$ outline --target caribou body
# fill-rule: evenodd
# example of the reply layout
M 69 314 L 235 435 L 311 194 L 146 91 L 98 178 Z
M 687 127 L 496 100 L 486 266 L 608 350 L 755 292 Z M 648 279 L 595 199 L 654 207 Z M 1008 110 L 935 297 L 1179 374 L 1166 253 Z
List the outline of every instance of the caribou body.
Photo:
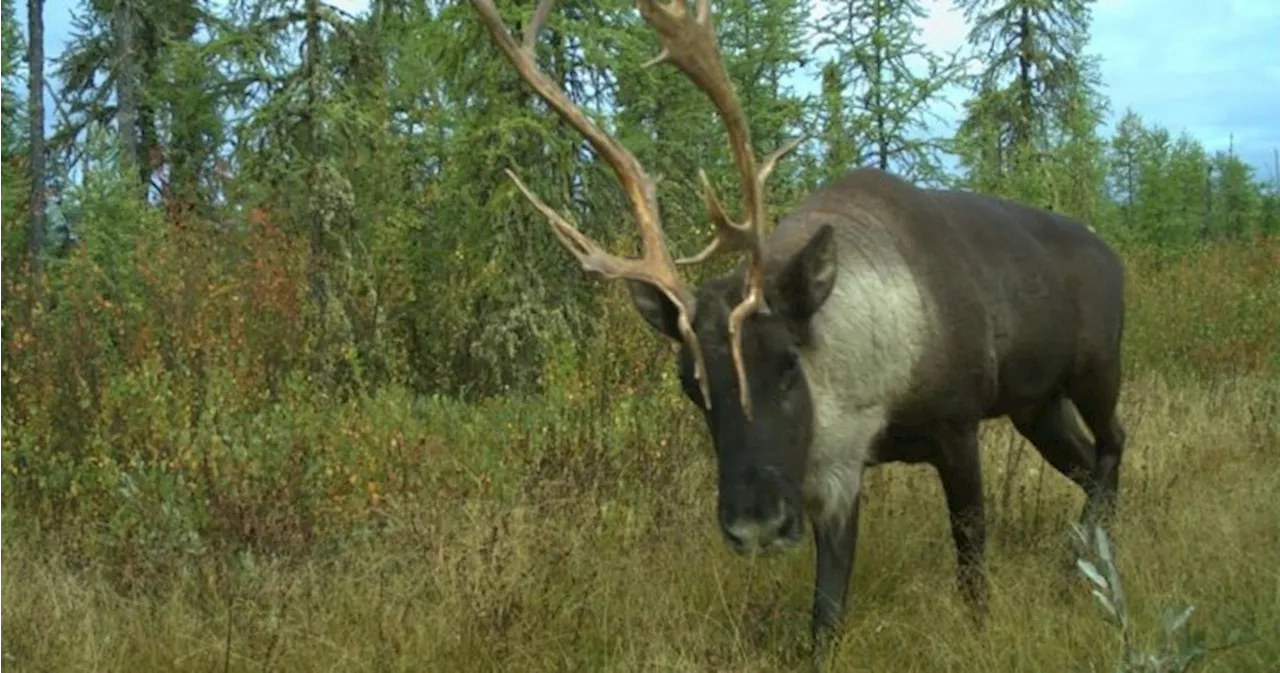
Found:
M 817 547 L 812 628 L 818 656 L 843 614 L 856 546 L 860 488 L 865 468 L 889 462 L 930 463 L 938 470 L 949 511 L 961 589 L 980 617 L 985 614 L 984 525 L 978 430 L 982 420 L 1007 416 L 1047 461 L 1086 491 L 1083 519 L 1096 519 L 1113 507 L 1125 436 L 1115 415 L 1121 377 L 1120 348 L 1124 318 L 1124 271 L 1116 254 L 1085 224 L 1046 210 L 969 192 L 922 189 L 878 169 L 858 169 L 816 191 L 764 235 L 764 183 L 774 165 L 796 143 L 789 143 L 757 164 L 740 106 L 719 58 L 709 4 L 636 2 L 644 18 L 660 37 L 664 49 L 656 61 L 673 63 L 712 99 L 725 125 L 743 186 L 745 222 L 730 220 L 704 175 L 702 188 L 718 236 L 703 253 L 677 263 L 696 263 L 718 252 L 746 251 L 746 259 L 735 272 L 691 288 L 683 283 L 663 241 L 654 184 L 629 152 L 586 117 L 534 63 L 535 37 L 553 2 L 541 2 L 520 44 L 513 40 L 489 0 L 473 0 L 499 48 L 543 99 L 589 141 L 614 170 L 629 198 L 644 247 L 641 259 L 609 255 L 511 176 L 587 272 L 601 279 L 626 279 L 638 311 L 655 330 L 679 342 L 681 388 L 704 414 L 718 458 L 718 523 L 729 545 L 745 554 L 794 548 L 810 523 Z M 1074 419 L 1072 405 L 1093 434 L 1091 441 Z

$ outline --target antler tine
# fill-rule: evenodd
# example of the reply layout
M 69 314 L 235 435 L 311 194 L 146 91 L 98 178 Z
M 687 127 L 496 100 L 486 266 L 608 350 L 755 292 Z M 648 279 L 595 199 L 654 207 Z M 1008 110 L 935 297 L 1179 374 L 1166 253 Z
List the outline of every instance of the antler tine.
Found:
M 668 62 L 676 66 L 710 97 L 726 128 L 742 188 L 746 220 L 736 224 L 726 215 L 705 173 L 700 173 L 701 187 L 716 233 L 712 243 L 697 255 L 679 260 L 680 265 L 703 261 L 718 253 L 744 250 L 749 254 L 744 299 L 731 312 L 729 326 L 732 356 L 737 370 L 742 405 L 748 418 L 752 415 L 747 379 L 741 351 L 740 327 L 750 314 L 767 309 L 763 298 L 764 268 L 761 246 L 766 216 L 764 193 L 767 179 L 781 159 L 802 142 L 803 137 L 784 144 L 757 165 L 746 117 L 719 53 L 709 0 L 696 0 L 694 11 L 690 13 L 687 0 L 666 4 L 653 0 L 637 0 L 637 5 L 646 22 L 659 34 L 662 48 L 658 56 L 646 65 Z
M 703 197 L 716 230 L 716 235 L 712 242 L 701 252 L 694 256 L 677 259 L 676 264 L 683 265 L 699 263 L 719 253 L 726 253 L 741 250 L 750 250 L 754 243 L 753 235 L 758 230 L 751 227 L 750 223 L 738 224 L 731 221 L 725 212 L 705 172 L 699 169 L 699 178 Z M 774 151 L 762 161 L 757 172 L 756 183 L 758 188 L 762 190 L 767 179 L 782 158 L 800 144 L 806 140 L 808 136 L 801 136 L 786 143 Z
M 771 153 L 762 161 L 758 170 L 757 179 L 757 188 L 763 190 L 768 178 L 782 159 L 797 147 L 808 139 L 808 134 L 803 134 L 795 138 L 782 144 Z
M 523 40 L 523 48 L 532 55 L 536 49 L 536 43 L 537 37 L 548 18 L 551 10 L 556 0 L 544 0 L 538 4 L 530 24 L 524 31 Z
M 661 53 L 648 64 L 670 62 L 687 75 L 694 84 L 710 97 L 728 132 L 731 147 L 743 187 L 743 196 L 747 210 L 747 222 L 737 227 L 751 227 L 758 231 L 763 225 L 762 201 L 756 189 L 757 168 L 747 121 L 722 61 L 715 35 L 714 21 L 708 0 L 697 0 L 694 12 L 689 12 L 687 0 L 679 0 L 671 4 L 663 4 L 655 0 L 637 0 L 637 5 L 646 23 L 658 33 L 662 46 Z M 704 181 L 704 196 L 710 185 Z
M 726 253 L 741 250 L 749 250 L 752 246 L 752 229 L 735 223 L 729 219 L 713 189 L 705 172 L 699 169 L 699 177 L 702 194 L 712 222 L 716 230 L 716 234 L 711 243 L 695 256 L 681 258 L 675 261 L 679 266 L 699 263 L 719 253 Z
M 666 245 L 661 227 L 655 184 L 632 153 L 605 132 L 574 103 L 557 83 L 538 68 L 535 58 L 537 34 L 549 17 L 554 0 L 541 0 L 519 45 L 504 24 L 492 0 L 471 0 L 486 26 L 493 41 L 525 82 L 567 123 L 582 135 L 611 167 L 628 198 L 641 237 L 642 255 L 637 260 L 608 253 L 597 243 L 582 233 L 536 195 L 511 170 L 506 172 L 528 201 L 549 220 L 557 239 L 577 260 L 588 275 L 598 280 L 625 278 L 646 282 L 660 289 L 677 308 L 679 330 L 695 361 L 695 370 L 707 409 L 711 406 L 705 363 L 690 317 L 695 307 L 693 293 L 680 277 Z

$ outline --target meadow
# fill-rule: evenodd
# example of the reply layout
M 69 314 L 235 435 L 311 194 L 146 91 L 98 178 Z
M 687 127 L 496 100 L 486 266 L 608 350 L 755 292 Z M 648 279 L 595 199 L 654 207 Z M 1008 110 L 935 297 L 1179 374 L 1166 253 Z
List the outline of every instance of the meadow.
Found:
M 3 667 L 13 671 L 804 670 L 813 556 L 810 543 L 788 556 L 750 560 L 730 553 L 714 524 L 714 467 L 705 430 L 674 382 L 670 345 L 646 331 L 619 287 L 609 287 L 599 337 L 547 363 L 543 395 L 468 401 L 417 397 L 394 385 L 341 399 L 317 391 L 303 375 L 288 376 L 268 400 L 257 393 L 265 360 L 239 359 L 288 340 L 235 330 L 238 309 L 216 292 L 198 294 L 194 321 L 124 320 L 108 335 L 126 356 L 105 365 L 92 349 L 120 309 L 69 293 L 84 328 L 54 332 L 50 320 L 6 309 L 6 387 L 3 421 Z M 1197 608 L 1188 623 L 1211 649 L 1196 671 L 1280 671 L 1280 240 L 1261 238 L 1172 255 L 1125 250 L 1130 275 L 1126 378 L 1120 413 L 1130 438 L 1121 478 L 1121 512 L 1112 532 L 1138 649 L 1157 645 L 1162 607 L 1181 600 Z M 1122 641 L 1083 583 L 1063 574 L 1066 535 L 1084 497 L 1001 420 L 983 426 L 992 598 L 987 630 L 973 630 L 954 586 L 954 557 L 942 496 L 931 467 L 885 466 L 870 472 L 847 624 L 834 671 L 1104 671 L 1122 658 Z M 226 361 L 196 370 L 165 354 L 215 338 L 225 342 Z M 241 275 L 242 282 L 270 288 L 270 277 Z M 99 392 L 88 402 L 71 381 Z

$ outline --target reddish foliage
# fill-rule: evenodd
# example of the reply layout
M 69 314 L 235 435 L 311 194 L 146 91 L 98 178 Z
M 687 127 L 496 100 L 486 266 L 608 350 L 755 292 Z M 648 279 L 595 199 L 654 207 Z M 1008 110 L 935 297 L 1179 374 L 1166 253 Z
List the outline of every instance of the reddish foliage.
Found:
M 1165 264 L 1154 263 L 1138 252 L 1130 253 L 1130 327 L 1126 341 L 1136 360 L 1145 366 L 1187 370 L 1213 376 L 1234 372 L 1257 371 L 1280 366 L 1280 273 L 1280 238 L 1260 236 L 1256 240 L 1221 244 Z

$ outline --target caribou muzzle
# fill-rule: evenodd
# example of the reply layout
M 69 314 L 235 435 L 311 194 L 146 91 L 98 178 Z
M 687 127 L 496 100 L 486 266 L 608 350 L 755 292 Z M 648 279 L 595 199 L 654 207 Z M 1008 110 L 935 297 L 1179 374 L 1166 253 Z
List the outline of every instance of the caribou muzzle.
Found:
M 740 554 L 753 555 L 780 552 L 794 547 L 801 539 L 803 532 L 803 512 L 799 497 L 793 495 L 777 470 L 749 467 L 721 480 L 719 516 L 722 531 L 733 549 Z

